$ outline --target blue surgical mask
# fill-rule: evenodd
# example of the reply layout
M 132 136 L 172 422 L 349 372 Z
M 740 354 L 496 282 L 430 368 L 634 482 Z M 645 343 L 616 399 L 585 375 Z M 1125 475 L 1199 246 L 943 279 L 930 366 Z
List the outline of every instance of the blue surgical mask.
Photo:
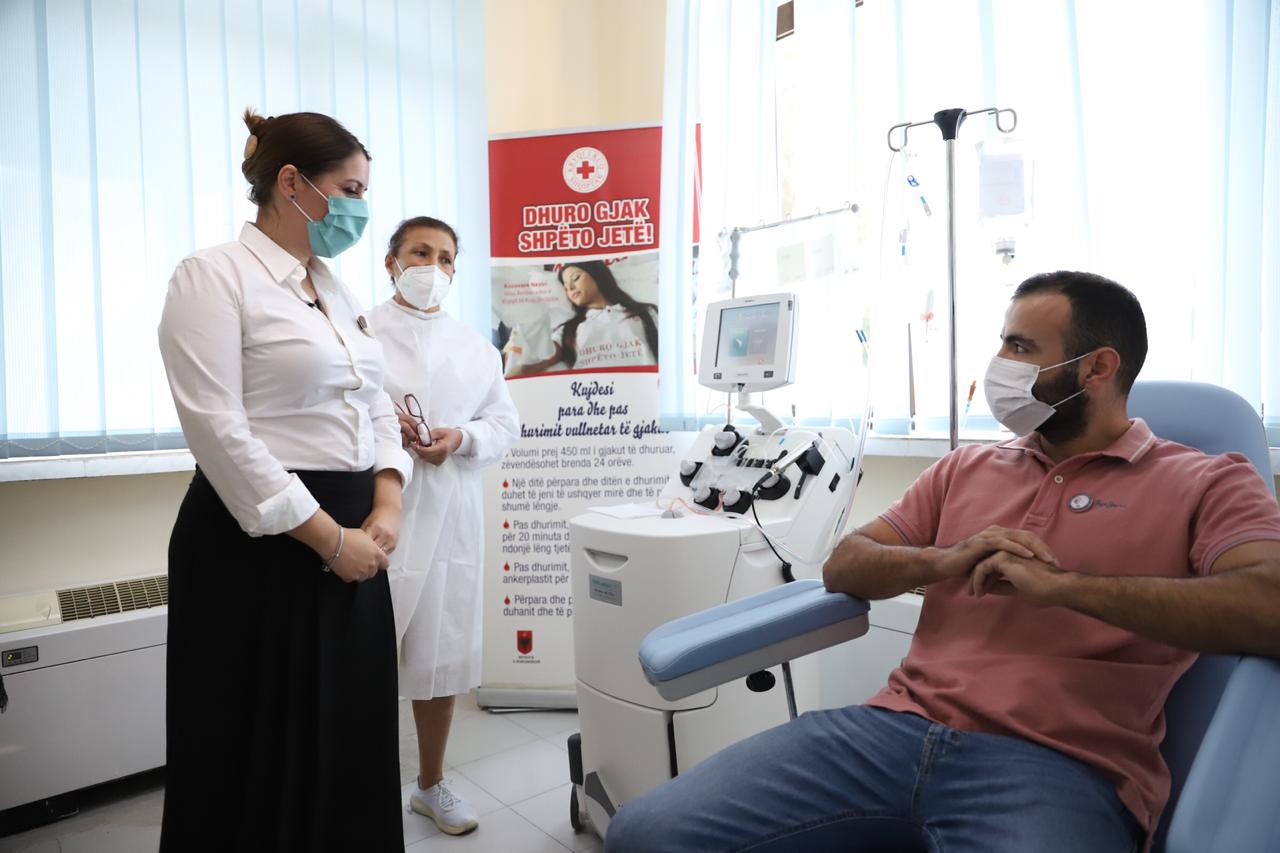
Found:
M 309 244 L 313 253 L 319 257 L 332 258 L 353 246 L 361 237 L 369 217 L 367 201 L 360 199 L 336 196 L 327 196 L 328 212 L 322 220 L 313 220 L 294 199 L 290 199 L 308 221 Z M 323 195 L 307 178 L 298 173 L 317 194 Z

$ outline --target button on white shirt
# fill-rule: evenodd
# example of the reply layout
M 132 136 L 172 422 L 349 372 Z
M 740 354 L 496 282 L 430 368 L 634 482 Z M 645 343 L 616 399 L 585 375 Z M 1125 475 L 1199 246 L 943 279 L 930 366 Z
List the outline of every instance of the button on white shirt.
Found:
M 238 241 L 196 252 L 178 264 L 170 283 L 159 330 L 161 351 L 179 418 L 192 455 L 244 531 L 255 536 L 283 533 L 305 522 L 320 507 L 293 471 L 350 471 L 395 469 L 408 484 L 413 464 L 401 446 L 398 420 L 383 387 L 384 360 L 380 343 L 360 327 L 361 310 L 351 293 L 314 257 L 307 268 L 253 225 L 246 222 Z M 308 273 L 328 316 L 312 306 L 301 284 Z

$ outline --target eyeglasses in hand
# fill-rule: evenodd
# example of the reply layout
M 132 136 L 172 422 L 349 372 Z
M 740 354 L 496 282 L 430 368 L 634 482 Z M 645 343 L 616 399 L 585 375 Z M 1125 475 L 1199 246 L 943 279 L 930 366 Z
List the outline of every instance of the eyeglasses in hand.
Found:
M 417 423 L 416 429 L 418 438 L 418 442 L 421 446 L 428 447 L 434 444 L 430 429 L 425 419 L 419 402 L 414 394 L 410 393 L 404 396 L 404 406 L 392 400 L 398 411 L 416 421 Z

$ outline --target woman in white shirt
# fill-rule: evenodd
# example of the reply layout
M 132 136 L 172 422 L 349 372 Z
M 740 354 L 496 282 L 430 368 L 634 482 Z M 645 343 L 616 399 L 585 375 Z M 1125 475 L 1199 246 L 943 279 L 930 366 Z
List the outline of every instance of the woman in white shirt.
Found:
M 454 228 L 432 217 L 417 217 L 402 222 L 391 237 L 385 264 L 396 290 L 392 298 L 372 310 L 371 320 L 387 358 L 386 389 L 399 410 L 404 439 L 416 457 L 412 481 L 405 493 L 401 540 L 388 568 L 400 643 L 399 694 L 412 700 L 419 747 L 418 789 L 410 794 L 410 808 L 430 818 L 447 834 L 464 834 L 478 826 L 476 810 L 454 792 L 443 778 L 443 760 L 456 695 L 469 691 L 480 683 L 483 539 L 482 469 L 501 460 L 519 437 L 519 414 L 508 392 L 498 351 L 480 334 L 440 309 L 454 274 L 458 243 Z
M 652 304 L 639 302 L 620 287 L 608 265 L 603 260 L 570 262 L 560 269 L 559 279 L 574 310 L 574 315 L 551 333 L 556 353 L 544 361 L 518 367 L 509 373 L 513 376 L 533 375 L 555 370 L 587 370 L 620 367 L 656 366 L 658 349 L 657 308 Z
M 171 280 L 159 330 L 161 351 L 183 431 L 198 468 L 177 516 L 169 548 L 170 597 L 167 674 L 167 778 L 161 849 L 167 851 L 254 849 L 403 851 L 399 806 L 398 727 L 394 620 L 385 566 L 398 538 L 402 489 L 411 477 L 411 461 L 401 446 L 398 421 L 383 389 L 383 353 L 351 293 L 318 258 L 334 256 L 357 242 L 367 219 L 368 154 L 357 138 L 328 116 L 302 112 L 267 119 L 246 110 L 249 137 L 242 166 L 259 213 L 234 242 L 199 251 L 180 262 Z

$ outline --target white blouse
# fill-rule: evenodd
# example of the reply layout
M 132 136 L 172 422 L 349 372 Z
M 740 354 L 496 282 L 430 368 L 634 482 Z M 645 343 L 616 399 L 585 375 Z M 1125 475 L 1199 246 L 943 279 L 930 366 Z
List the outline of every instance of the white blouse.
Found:
M 159 329 L 160 347 L 181 426 L 193 456 L 232 515 L 251 537 L 287 532 L 306 521 L 320 506 L 293 471 L 397 470 L 407 485 L 413 466 L 402 446 L 397 418 L 383 387 L 384 355 L 378 340 L 359 326 L 364 319 L 354 297 L 320 260 L 313 258 L 307 268 L 253 225 L 246 222 L 238 241 L 199 251 L 180 262 L 171 279 Z M 312 305 L 301 284 L 308 273 L 328 316 Z

